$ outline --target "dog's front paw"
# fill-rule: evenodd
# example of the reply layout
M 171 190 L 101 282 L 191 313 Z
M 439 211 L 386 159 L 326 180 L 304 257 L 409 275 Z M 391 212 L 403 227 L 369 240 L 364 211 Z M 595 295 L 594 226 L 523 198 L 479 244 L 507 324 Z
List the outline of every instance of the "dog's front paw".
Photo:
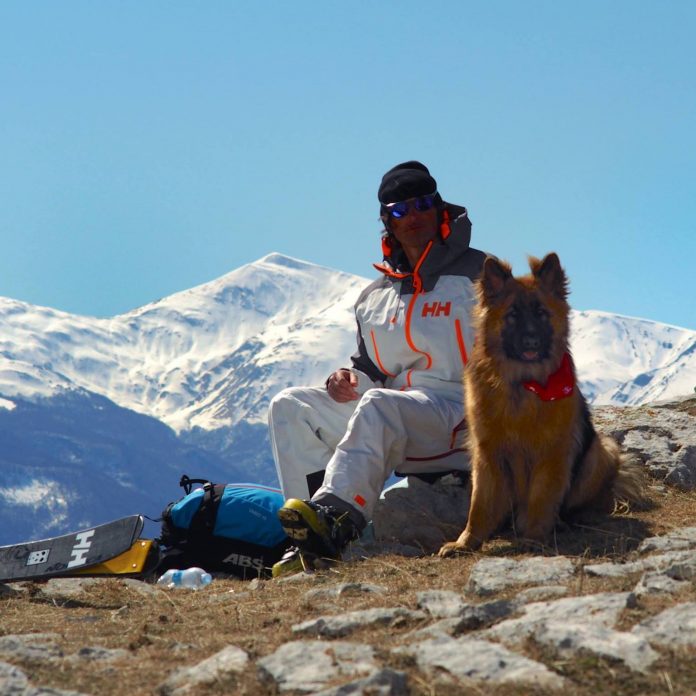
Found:
M 440 549 L 437 555 L 443 558 L 447 557 L 451 557 L 463 554 L 469 550 L 467 546 L 459 541 L 445 543 Z

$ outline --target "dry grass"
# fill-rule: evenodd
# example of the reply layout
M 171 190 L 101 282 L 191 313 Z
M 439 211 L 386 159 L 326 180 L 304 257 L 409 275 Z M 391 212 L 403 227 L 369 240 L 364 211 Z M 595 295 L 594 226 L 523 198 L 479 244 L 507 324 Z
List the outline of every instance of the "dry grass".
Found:
M 69 656 L 87 645 L 126 649 L 130 657 L 111 663 L 63 660 L 53 663 L 18 663 L 34 684 L 97 694 L 153 694 L 175 667 L 194 665 L 231 643 L 245 649 L 253 660 L 273 652 L 280 644 L 294 639 L 292 625 L 314 616 L 379 606 L 416 607 L 416 592 L 426 589 L 445 589 L 463 592 L 472 564 L 483 556 L 525 557 L 510 536 L 487 543 L 482 553 L 451 559 L 384 556 L 341 565 L 314 578 L 295 582 L 266 581 L 254 586 L 238 580 L 219 579 L 200 593 L 158 590 L 144 595 L 120 580 L 108 580 L 87 588 L 78 599 L 59 601 L 43 598 L 37 585 L 28 584 L 22 596 L 0 596 L 0 635 L 40 632 L 58 633 L 64 653 Z M 642 538 L 696 523 L 696 493 L 651 489 L 653 508 L 597 521 L 594 525 L 565 527 L 555 535 L 554 548 L 542 551 L 572 556 L 580 566 L 591 561 L 630 559 Z M 648 675 L 634 674 L 624 667 L 592 656 L 563 661 L 531 642 L 524 649 L 529 656 L 540 660 L 569 680 L 568 694 L 686 694 L 696 692 L 696 663 L 683 651 L 661 651 L 661 658 Z M 526 687 L 453 686 L 428 679 L 414 669 L 412 660 L 391 655 L 389 649 L 404 642 L 404 635 L 416 627 L 412 624 L 394 629 L 366 629 L 348 638 L 375 646 L 384 664 L 410 673 L 411 694 L 542 694 Z M 389 595 L 353 594 L 311 604 L 303 597 L 309 589 L 337 582 L 368 582 L 387 586 Z M 246 673 L 194 693 L 219 694 L 275 694 L 274 686 L 260 682 L 252 663 Z M 696 601 L 695 585 L 675 596 L 656 596 L 640 600 L 637 607 L 626 611 L 620 622 L 623 629 L 679 601 Z M 632 590 L 639 577 L 616 579 L 594 578 L 579 571 L 570 588 L 574 594 Z M 498 597 L 514 596 L 519 587 Z

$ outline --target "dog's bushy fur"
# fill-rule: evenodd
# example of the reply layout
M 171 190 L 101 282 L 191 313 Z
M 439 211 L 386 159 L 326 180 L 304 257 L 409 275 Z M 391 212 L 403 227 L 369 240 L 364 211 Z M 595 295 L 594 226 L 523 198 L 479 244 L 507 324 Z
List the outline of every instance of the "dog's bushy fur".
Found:
M 525 542 L 546 543 L 559 516 L 588 510 L 611 512 L 617 500 L 640 501 L 642 478 L 640 468 L 623 460 L 616 442 L 595 432 L 586 403 L 575 382 L 575 369 L 568 348 L 569 314 L 567 278 L 555 252 L 541 260 L 529 258 L 531 274 L 513 278 L 510 265 L 488 257 L 478 284 L 478 304 L 474 315 L 476 339 L 464 376 L 472 469 L 472 499 L 467 525 L 457 541 L 445 544 L 440 551 L 441 556 L 477 549 L 511 516 L 517 533 Z

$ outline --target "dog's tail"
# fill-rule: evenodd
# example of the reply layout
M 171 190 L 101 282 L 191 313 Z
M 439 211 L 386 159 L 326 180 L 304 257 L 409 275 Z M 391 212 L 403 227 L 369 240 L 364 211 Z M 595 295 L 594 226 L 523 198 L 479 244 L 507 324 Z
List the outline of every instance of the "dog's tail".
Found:
M 613 485 L 614 513 L 626 513 L 632 510 L 645 508 L 648 503 L 647 490 L 647 477 L 644 464 L 635 456 L 621 453 L 618 444 L 611 438 L 602 435 L 601 439 L 603 447 L 615 458 L 618 464 L 618 468 Z

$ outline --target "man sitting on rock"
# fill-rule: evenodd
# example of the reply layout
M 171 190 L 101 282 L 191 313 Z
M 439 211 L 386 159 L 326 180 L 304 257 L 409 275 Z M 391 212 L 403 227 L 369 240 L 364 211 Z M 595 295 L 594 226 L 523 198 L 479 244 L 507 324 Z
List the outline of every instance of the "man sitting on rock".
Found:
M 336 370 L 322 387 L 285 389 L 273 399 L 268 417 L 276 467 L 286 501 L 278 514 L 286 534 L 298 544 L 274 568 L 274 575 L 316 566 L 318 559 L 338 560 L 345 545 L 357 537 L 371 518 L 385 482 L 393 472 L 420 477 L 432 481 L 454 470 L 465 474 L 469 463 L 455 443 L 456 430 L 464 418 L 462 374 L 473 339 L 469 316 L 475 300 L 473 283 L 480 273 L 486 254 L 469 246 L 471 227 L 466 208 L 444 202 L 426 166 L 413 160 L 395 166 L 384 175 L 378 193 L 384 232 L 382 239 L 383 263 L 375 266 L 382 276 L 363 291 L 355 306 L 358 348 L 349 367 Z

